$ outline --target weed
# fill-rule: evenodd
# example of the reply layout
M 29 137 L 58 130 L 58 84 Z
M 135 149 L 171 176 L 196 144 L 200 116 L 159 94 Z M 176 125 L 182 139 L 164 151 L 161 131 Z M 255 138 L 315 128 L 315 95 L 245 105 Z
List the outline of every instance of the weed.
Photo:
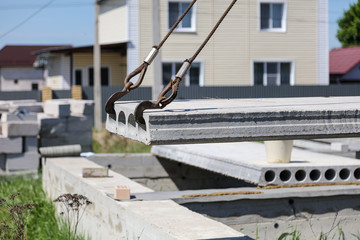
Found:
M 29 218 L 33 210 L 36 205 L 35 203 L 28 203 L 22 204 L 18 202 L 16 198 L 21 194 L 19 192 L 9 195 L 7 201 L 4 197 L 0 199 L 0 204 L 1 210 L 8 216 L 0 222 L 0 239 L 19 239 L 23 240 L 27 239 L 26 230 Z
M 76 236 L 77 230 L 78 225 L 88 205 L 93 204 L 85 196 L 78 194 L 72 194 L 69 193 L 61 195 L 53 201 L 56 203 L 60 203 L 63 211 L 59 214 L 64 215 L 65 213 L 65 218 L 67 222 L 68 232 L 68 240 L 74 240 Z
M 58 222 L 55 216 L 55 205 L 48 199 L 47 199 L 42 187 L 41 175 L 27 174 L 26 175 L 8 176 L 0 176 L 0 198 L 6 198 L 14 192 L 20 192 L 21 194 L 16 197 L 19 202 L 27 202 L 36 203 L 36 205 L 29 217 L 26 231 L 27 239 L 46 240 L 50 239 L 55 240 L 64 240 L 68 239 L 67 225 L 63 222 L 58 223 Z M 1 222 L 9 218 L 7 211 L 2 211 L 0 206 L 0 222 Z M 83 236 L 79 236 L 75 239 L 85 239 Z M 12 239 L 7 237 L 5 238 L 0 237 L 0 239 Z
M 277 239 L 280 240 L 300 240 L 301 233 L 297 230 L 295 228 L 295 230 L 289 233 L 285 233 L 281 234 L 279 238 Z

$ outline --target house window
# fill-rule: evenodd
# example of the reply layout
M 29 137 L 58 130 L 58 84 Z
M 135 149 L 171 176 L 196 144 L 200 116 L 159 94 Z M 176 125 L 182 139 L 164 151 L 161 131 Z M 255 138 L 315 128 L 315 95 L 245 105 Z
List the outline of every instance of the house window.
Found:
M 168 28 L 170 29 L 175 23 L 179 17 L 180 17 L 190 4 L 190 1 L 184 0 L 179 1 L 172 0 L 168 0 Z M 195 5 L 194 5 L 178 25 L 175 30 L 176 31 L 190 32 L 195 31 Z
M 284 2 L 268 2 L 263 1 L 261 2 L 260 3 L 260 31 L 281 32 L 285 32 L 286 30 L 286 7 Z
M 192 63 L 191 67 L 184 79 L 183 78 L 180 85 L 185 86 L 192 86 L 190 85 L 203 86 L 203 82 L 202 63 L 198 62 L 194 62 L 196 63 Z M 168 84 L 170 80 L 176 79 L 175 78 L 175 76 L 178 71 L 182 65 L 184 63 L 180 62 L 166 62 L 168 63 L 163 63 L 162 68 L 163 66 L 163 81 L 162 81 L 164 86 Z
M 34 90 L 38 90 L 38 83 L 32 83 L 31 85 L 31 89 Z
M 109 68 L 107 67 L 101 67 L 101 86 L 108 86 L 109 84 Z M 89 70 L 89 86 L 93 86 L 94 84 L 94 72 L 93 67 L 90 67 Z
M 82 76 L 82 70 L 80 69 L 76 69 L 75 72 L 74 85 L 78 85 L 82 86 L 83 85 Z
M 254 62 L 253 68 L 254 70 L 254 85 L 274 86 L 287 85 L 292 85 L 293 81 L 293 76 L 294 76 L 292 68 L 292 63 L 290 62 Z

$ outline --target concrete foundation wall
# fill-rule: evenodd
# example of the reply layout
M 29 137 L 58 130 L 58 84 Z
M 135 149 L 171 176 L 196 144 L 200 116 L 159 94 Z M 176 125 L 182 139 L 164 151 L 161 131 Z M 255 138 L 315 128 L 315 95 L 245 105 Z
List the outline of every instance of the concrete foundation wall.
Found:
M 110 171 L 110 178 L 81 178 L 81 171 L 83 167 L 99 167 L 99 165 L 95 164 L 88 160 L 79 157 L 77 158 L 50 158 L 45 160 L 43 166 L 43 186 L 45 191 L 52 200 L 63 193 L 78 193 L 86 196 L 94 203 L 88 207 L 79 225 L 80 231 L 94 239 L 154 239 L 158 240 L 173 239 L 185 240 L 188 239 L 235 239 L 242 240 L 249 239 L 239 232 L 234 230 L 227 226 L 202 216 L 183 207 L 170 200 L 150 201 L 115 201 L 107 195 L 112 194 L 115 186 L 120 184 L 129 186 L 132 195 L 138 193 L 152 192 L 152 190 L 142 186 L 119 174 Z

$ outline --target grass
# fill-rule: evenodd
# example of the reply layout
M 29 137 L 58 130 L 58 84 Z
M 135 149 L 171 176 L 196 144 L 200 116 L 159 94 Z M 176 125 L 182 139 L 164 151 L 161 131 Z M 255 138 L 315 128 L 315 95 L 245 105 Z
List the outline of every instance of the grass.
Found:
M 20 194 L 17 198 L 22 204 L 27 203 L 35 203 L 37 204 L 32 214 L 29 219 L 27 227 L 27 239 L 47 240 L 49 239 L 60 240 L 64 240 L 68 239 L 67 228 L 65 224 L 58 224 L 58 223 L 55 217 L 55 207 L 51 200 L 46 198 L 45 194 L 42 189 L 42 183 L 41 176 L 39 177 L 32 175 L 20 175 L 18 176 L 0 176 L 0 198 L 6 198 L 13 193 L 20 192 Z M 0 209 L 0 221 L 6 218 L 8 214 Z M 79 237 L 76 239 L 85 239 L 80 237 Z
M 110 132 L 105 129 L 103 129 L 100 131 L 93 130 L 93 152 L 96 153 L 146 153 L 150 152 L 151 146 L 146 145 L 142 143 L 131 140 Z

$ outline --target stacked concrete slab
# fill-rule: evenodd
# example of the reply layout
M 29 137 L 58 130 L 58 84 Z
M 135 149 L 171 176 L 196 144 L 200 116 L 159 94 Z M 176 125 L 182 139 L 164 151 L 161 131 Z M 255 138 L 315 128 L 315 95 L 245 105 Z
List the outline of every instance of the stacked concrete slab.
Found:
M 360 181 L 360 172 L 359 161 L 355 159 L 327 154 L 318 153 L 297 149 L 293 149 L 291 162 L 281 164 L 267 163 L 265 148 L 261 143 L 217 143 L 215 144 L 196 144 L 176 145 L 154 146 L 152 149 L 152 153 L 158 156 L 222 174 L 228 176 L 243 180 L 263 186 L 270 185 L 316 184 L 340 183 L 351 183 Z
M 146 110 L 144 114 L 145 124 L 138 124 L 135 120 L 134 111 L 139 102 L 131 102 L 117 101 L 114 106 L 116 114 L 111 114 L 107 116 L 106 128 L 111 132 L 149 144 L 158 145 L 162 144 L 222 142 L 277 140 L 310 139 L 319 138 L 360 137 L 360 97 L 333 97 L 325 98 L 319 97 L 311 98 L 284 98 L 262 99 L 218 99 L 196 100 L 184 100 L 174 101 L 164 109 Z
M 14 171 L 21 171 L 36 170 L 39 166 L 39 159 L 38 148 L 42 146 L 44 147 L 77 144 L 81 144 L 83 151 L 91 151 L 92 147 L 93 106 L 93 101 L 87 100 L 80 100 L 65 99 L 61 100 L 50 100 L 44 103 L 38 102 L 34 100 L 22 100 L 0 101 L 0 173 L 6 173 Z
M 38 137 L 39 127 L 37 123 L 37 113 L 26 114 L 20 113 L 15 114 L 9 113 L 3 113 L 1 117 L 0 153 L 0 172 L 26 171 L 31 170 L 36 170 L 39 166 L 38 141 Z
M 84 152 L 92 150 L 92 137 L 93 115 L 93 101 L 89 100 L 81 100 L 64 99 L 60 100 L 49 100 L 44 103 L 44 112 L 38 115 L 38 119 L 40 127 L 40 143 L 41 147 L 58 146 L 62 145 L 81 144 L 83 153 Z

